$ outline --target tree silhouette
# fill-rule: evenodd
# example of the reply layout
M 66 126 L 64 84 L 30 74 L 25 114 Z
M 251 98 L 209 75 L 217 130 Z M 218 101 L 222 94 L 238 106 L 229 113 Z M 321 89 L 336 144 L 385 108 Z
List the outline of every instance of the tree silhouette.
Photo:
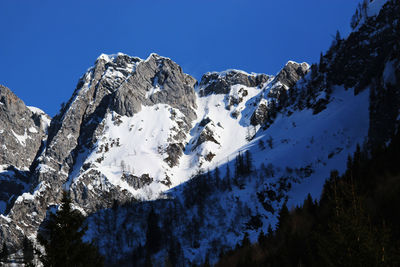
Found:
M 94 245 L 81 241 L 88 227 L 84 225 L 84 217 L 79 211 L 71 209 L 71 201 L 66 192 L 63 192 L 63 195 L 60 208 L 55 214 L 51 213 L 48 223 L 45 226 L 42 232 L 38 234 L 38 240 L 44 247 L 47 254 L 39 256 L 44 266 L 103 266 L 103 259 Z
M 148 253 L 153 254 L 159 251 L 161 247 L 161 242 L 160 238 L 161 236 L 161 232 L 160 228 L 158 224 L 159 219 L 157 214 L 155 213 L 154 209 L 151 209 L 148 215 L 147 220 L 146 242 L 146 249 Z
M 25 266 L 34 266 L 33 263 L 34 255 L 32 242 L 31 242 L 26 236 L 23 241 L 23 254 Z
M 8 253 L 8 249 L 7 246 L 5 242 L 3 242 L 2 251 L 1 249 L 0 256 L 0 260 L 3 262 L 7 261 L 9 252 Z

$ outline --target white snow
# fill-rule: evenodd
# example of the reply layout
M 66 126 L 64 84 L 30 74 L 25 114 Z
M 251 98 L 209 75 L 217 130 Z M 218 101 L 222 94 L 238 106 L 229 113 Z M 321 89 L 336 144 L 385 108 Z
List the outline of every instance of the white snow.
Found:
M 11 222 L 11 219 L 7 216 L 2 215 L 4 214 L 0 214 L 0 217 L 5 220 L 9 223 Z M 4 203 L 2 200 L 0 203 Z
M 242 70 L 234 69 L 228 69 L 223 71 L 217 72 L 218 71 L 210 72 L 207 74 L 215 73 L 222 77 L 225 77 L 228 73 L 235 72 L 243 74 L 247 76 L 255 76 L 258 74 L 256 73 L 249 73 Z
M 117 55 L 121 53 L 115 54 L 106 54 L 102 53 L 97 59 L 98 60 L 105 60 L 106 62 L 110 62 L 114 60 L 117 56 Z
M 31 106 L 28 106 L 28 107 L 32 112 L 37 114 L 40 115 L 41 119 L 41 128 L 46 130 L 47 132 L 48 127 L 49 127 L 51 122 L 51 118 L 42 110 L 39 108 Z M 38 131 L 32 127 L 28 130 L 32 133 L 37 133 Z
M 6 171 L 9 166 L 10 165 L 3 164 L 1 165 L 0 166 L 0 173 Z
M 46 114 L 42 109 L 35 107 L 31 106 L 27 106 L 29 110 L 30 110 L 34 113 L 41 115 L 42 114 Z
M 15 202 L 16 203 L 20 203 L 24 201 L 25 200 L 30 201 L 34 200 L 37 196 L 40 196 L 43 191 L 47 190 L 48 185 L 47 182 L 40 182 L 37 186 L 33 191 L 33 193 L 26 192 L 19 196 L 18 197 Z
M 302 65 L 304 64 L 308 67 L 306 68 L 310 68 L 310 65 L 306 62 L 301 62 L 301 63 L 291 60 L 289 60 L 286 64 L 286 66 L 289 62 L 290 63 L 298 65 Z
M 30 139 L 29 135 L 28 135 L 26 130 L 25 129 L 24 135 L 20 135 L 16 134 L 11 128 L 11 131 L 14 136 L 21 145 L 25 146 L 26 145 L 26 141 L 29 137 Z
M 33 200 L 34 198 L 34 196 L 32 194 L 28 193 L 23 193 L 17 200 L 21 197 L 23 201 L 24 200 Z
M 156 93 L 161 91 L 161 89 L 158 85 L 157 87 L 152 87 L 154 88 L 150 89 L 150 91 L 146 93 L 146 98 L 148 98 L 152 95 Z
M 254 97 L 262 92 L 262 89 L 248 87 L 241 85 L 233 85 L 228 96 L 222 95 L 216 95 L 212 94 L 206 97 L 198 97 L 197 105 L 198 107 L 198 122 L 208 117 L 212 120 L 213 124 L 207 126 L 213 130 L 214 136 L 220 144 L 219 145 L 213 142 L 206 142 L 202 144 L 196 149 L 196 154 L 192 156 L 191 163 L 187 168 L 191 169 L 195 168 L 198 162 L 202 163 L 203 170 L 212 169 L 216 166 L 224 163 L 235 155 L 243 146 L 247 144 L 246 138 L 249 133 L 252 134 L 254 130 L 249 124 L 249 120 L 252 113 L 256 108 L 246 101 L 252 101 Z M 230 98 L 237 99 L 241 97 L 240 90 L 247 90 L 247 96 L 244 96 L 242 102 L 228 110 L 226 108 Z M 193 137 L 187 149 L 188 154 L 192 150 L 198 135 L 203 128 L 199 128 L 193 130 Z M 204 156 L 210 152 L 216 155 L 211 163 L 204 160 Z M 238 114 L 237 119 L 231 115 L 236 113 Z
M 38 171 L 42 173 L 49 172 L 54 172 L 55 170 L 49 166 L 45 164 L 40 163 L 36 169 Z
M 80 166 L 85 163 L 92 163 L 104 176 L 106 180 L 114 185 L 127 190 L 139 198 L 152 199 L 157 198 L 159 193 L 169 188 L 159 182 L 165 179 L 166 175 L 174 176 L 173 172 L 164 160 L 167 155 L 164 152 L 171 137 L 176 134 L 174 130 L 179 128 L 177 122 L 182 115 L 179 110 L 173 109 L 169 106 L 165 104 L 150 106 L 143 106 L 141 111 L 132 117 L 120 116 L 115 113 L 109 115 L 104 119 L 105 128 L 102 138 L 97 144 L 96 149 L 88 155 L 84 155 L 81 160 L 78 160 L 78 171 L 73 173 L 71 178 L 73 182 L 77 182 Z M 137 176 L 144 174 L 149 174 L 155 181 L 149 187 L 136 190 L 120 178 L 124 172 Z M 92 184 L 99 186 L 106 181 L 99 180 Z M 171 120 L 172 112 L 176 113 L 175 120 Z M 99 163 L 96 161 L 101 157 L 105 158 Z
M 37 129 L 36 128 L 32 126 L 33 127 L 31 127 L 27 130 L 31 133 L 38 133 Z

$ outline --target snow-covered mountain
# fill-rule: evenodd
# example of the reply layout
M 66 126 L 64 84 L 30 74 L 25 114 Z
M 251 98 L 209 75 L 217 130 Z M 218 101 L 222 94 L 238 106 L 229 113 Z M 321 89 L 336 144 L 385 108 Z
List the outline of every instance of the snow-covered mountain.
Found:
M 171 252 L 171 247 L 179 248 L 178 254 L 186 261 L 201 263 L 205 258 L 216 259 L 221 251 L 234 247 L 247 231 L 253 241 L 259 232 L 276 223 L 277 212 L 284 202 L 290 207 L 300 204 L 309 192 L 317 199 L 331 169 L 345 170 L 347 157 L 360 145 L 365 147 L 384 144 L 399 127 L 399 84 L 400 77 L 399 52 L 399 1 L 375 1 L 367 4 L 368 10 L 379 10 L 363 16 L 347 39 L 337 39 L 317 65 L 290 61 L 275 75 L 248 73 L 238 70 L 205 73 L 199 83 L 170 59 L 154 54 L 142 59 L 122 54 L 100 56 L 95 63 L 80 79 L 72 96 L 52 120 L 40 110 L 27 106 L 5 87 L 0 87 L 0 139 L 3 146 L 0 158 L 0 241 L 5 240 L 12 249 L 19 249 L 24 235 L 35 240 L 36 233 L 50 211 L 58 205 L 63 190 L 67 190 L 72 198 L 74 206 L 88 216 L 89 232 L 85 239 L 94 241 L 109 261 L 123 260 L 133 255 L 140 258 L 146 239 L 147 215 L 153 209 L 160 219 L 159 226 L 164 230 L 161 239 L 165 241 L 158 253 L 159 259 Z

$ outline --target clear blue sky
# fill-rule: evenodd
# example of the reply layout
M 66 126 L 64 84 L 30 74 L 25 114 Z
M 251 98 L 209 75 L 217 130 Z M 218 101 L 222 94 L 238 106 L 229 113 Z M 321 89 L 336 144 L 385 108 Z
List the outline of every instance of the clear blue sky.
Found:
M 94 62 L 101 53 L 111 53 L 121 52 L 134 56 L 145 58 L 152 52 L 169 57 L 182 66 L 183 70 L 199 79 L 204 72 L 232 68 L 253 72 L 275 74 L 289 60 L 314 62 L 318 60 L 320 52 L 328 48 L 337 29 L 344 34 L 349 32 L 349 22 L 357 4 L 358 0 L 213 0 L 116 0 L 112 1 L 96 0 L 67 0 L 63 1 L 45 0 L 36 1 L 28 0 L 0 0 L 0 83 L 7 86 L 28 105 L 38 106 L 53 117 L 58 111 L 61 103 L 68 100 L 76 86 L 78 79 Z

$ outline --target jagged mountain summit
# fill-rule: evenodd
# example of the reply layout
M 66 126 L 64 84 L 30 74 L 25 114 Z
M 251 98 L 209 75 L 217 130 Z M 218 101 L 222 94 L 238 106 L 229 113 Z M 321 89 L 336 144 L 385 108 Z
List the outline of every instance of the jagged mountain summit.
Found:
M 4 241 L 14 250 L 19 249 L 24 236 L 34 239 L 49 213 L 58 206 L 63 190 L 68 190 L 75 208 L 88 216 L 89 230 L 86 240 L 95 240 L 101 251 L 111 262 L 130 257 L 146 244 L 146 217 L 152 209 L 161 218 L 159 225 L 169 230 L 161 237 L 168 245 L 179 243 L 181 256 L 187 262 L 203 262 L 207 255 L 212 259 L 218 258 L 218 251 L 234 247 L 247 231 L 252 242 L 261 230 L 276 223 L 277 212 L 285 202 L 289 207 L 300 204 L 308 193 L 318 199 L 324 182 L 332 169 L 345 170 L 347 157 L 360 145 L 366 147 L 387 142 L 398 127 L 399 113 L 399 68 L 398 24 L 390 22 L 398 17 L 398 1 L 388 1 L 379 14 L 364 18 L 347 39 L 337 39 L 318 65 L 290 61 L 275 75 L 248 73 L 238 70 L 205 73 L 199 83 L 170 59 L 154 54 L 144 59 L 121 54 L 100 56 L 92 67 L 81 77 L 71 98 L 52 119 L 38 109 L 28 108 L 8 88 L 0 87 L 0 139 L 4 148 L 0 157 L 0 241 Z M 169 251 L 166 245 L 159 250 L 160 257 Z

